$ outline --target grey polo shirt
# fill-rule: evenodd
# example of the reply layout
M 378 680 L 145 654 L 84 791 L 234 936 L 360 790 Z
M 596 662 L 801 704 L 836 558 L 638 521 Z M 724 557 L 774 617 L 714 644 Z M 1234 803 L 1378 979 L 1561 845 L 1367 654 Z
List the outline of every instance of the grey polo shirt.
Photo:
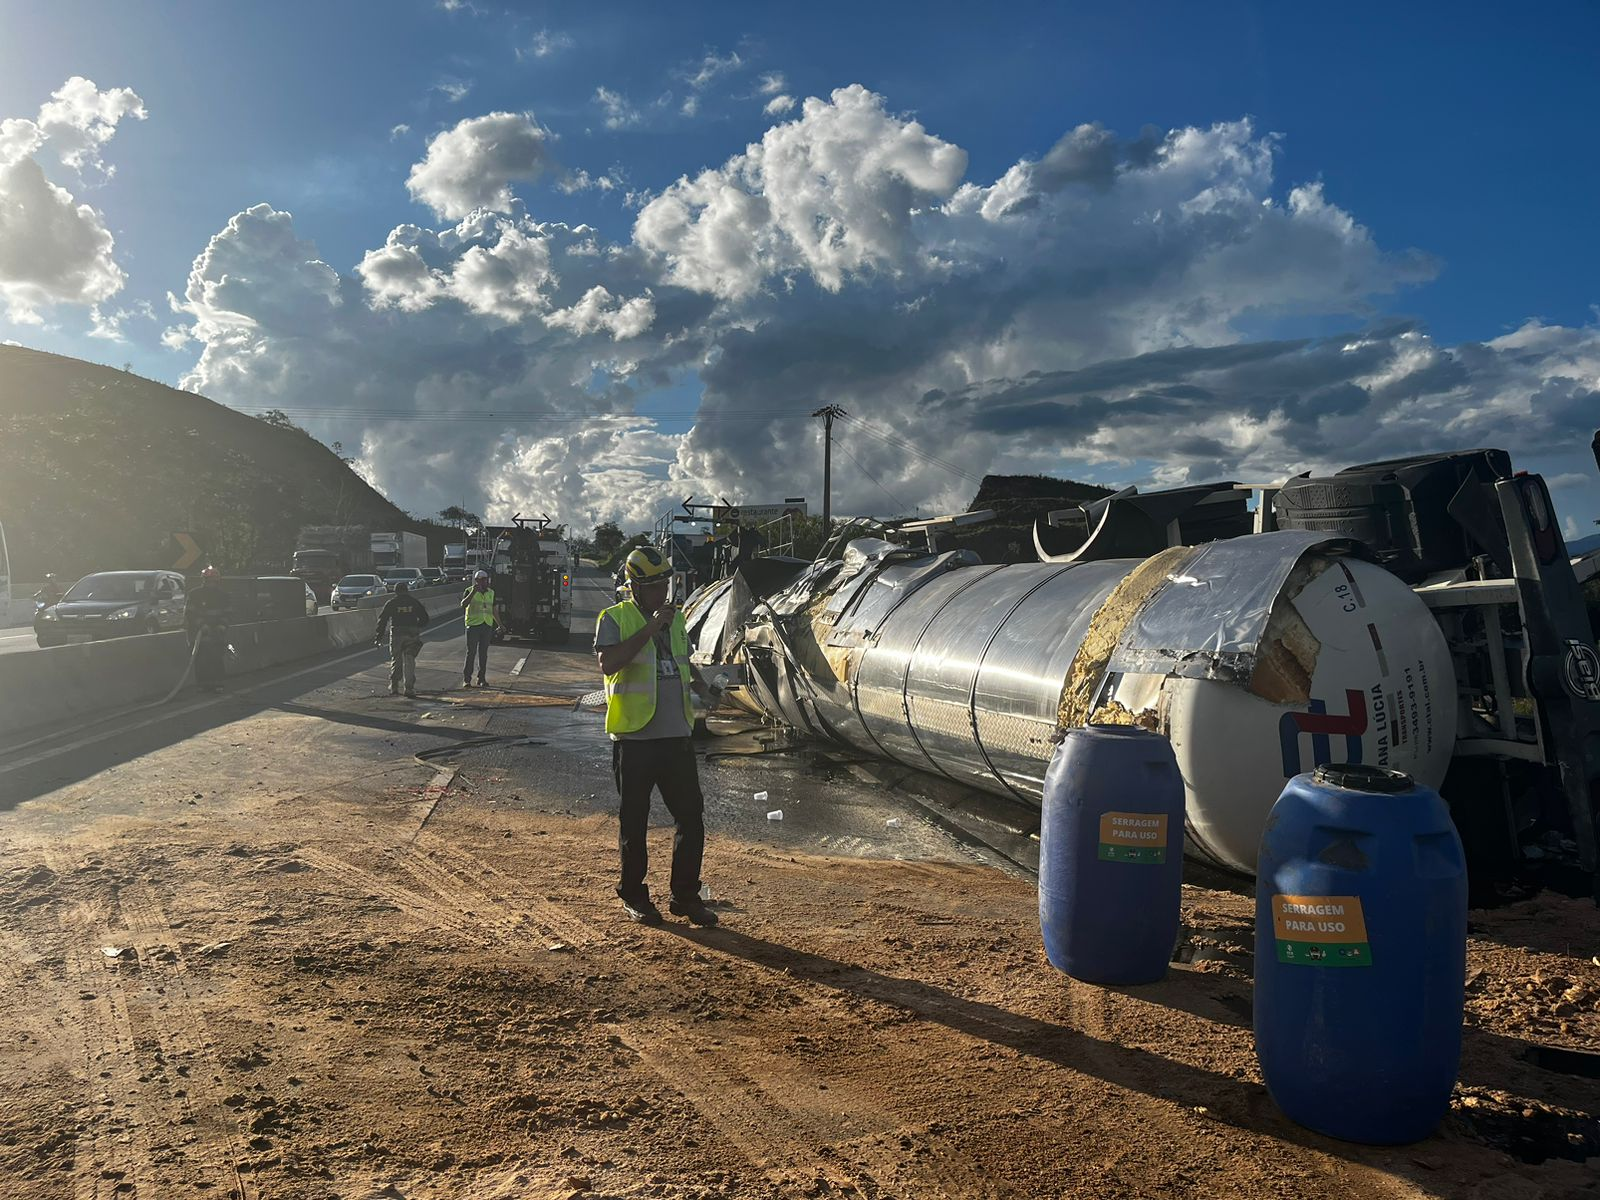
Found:
M 691 736 L 691 730 L 685 718 L 683 696 L 684 680 L 680 678 L 678 667 L 671 648 L 671 626 L 657 632 L 653 637 L 656 666 L 656 707 L 651 719 L 643 728 L 635 732 L 610 735 L 613 740 L 653 740 Z M 602 614 L 597 625 L 594 647 L 596 654 L 603 647 L 619 645 L 624 640 L 616 623 L 609 614 Z

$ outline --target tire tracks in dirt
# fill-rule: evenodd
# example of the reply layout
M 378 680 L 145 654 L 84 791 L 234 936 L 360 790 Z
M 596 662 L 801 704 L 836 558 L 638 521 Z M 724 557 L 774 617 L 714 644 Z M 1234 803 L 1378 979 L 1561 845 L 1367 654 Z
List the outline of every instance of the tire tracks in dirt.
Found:
M 184 1155 L 192 1168 L 224 1181 L 240 1200 L 252 1200 L 256 1193 L 241 1174 L 240 1163 L 252 1156 L 237 1117 L 225 1103 L 222 1066 L 213 1051 L 217 1041 L 205 1016 L 205 1002 L 190 986 L 188 961 L 159 899 L 147 882 L 123 883 L 118 892 L 119 909 L 144 973 L 159 974 L 167 996 L 161 1000 L 150 1000 L 140 1006 L 167 1062 L 187 1086 L 171 1089 L 173 1098 L 181 1101 L 186 1114 L 184 1124 L 198 1133 L 200 1141 Z
M 795 1080 L 794 1061 L 750 1038 L 735 1038 L 739 1061 L 672 1035 L 653 1039 L 639 1025 L 598 1021 L 595 1029 L 617 1039 L 692 1104 L 778 1188 L 802 1191 L 822 1179 L 837 1192 L 884 1200 L 896 1194 L 878 1180 L 912 1172 L 921 1176 L 910 1195 L 931 1198 L 993 1195 L 989 1182 L 959 1164 L 944 1160 L 932 1178 L 902 1156 L 884 1153 L 873 1137 L 898 1133 L 906 1123 L 851 1079 L 830 1079 L 826 1101 Z M 525 885 L 430 834 L 427 841 L 391 847 L 383 858 L 416 886 L 397 882 L 321 848 L 301 846 L 299 856 L 337 877 L 348 877 L 414 915 L 433 921 L 485 949 L 542 935 L 581 949 L 608 942 L 649 979 L 651 989 L 668 1000 L 690 1008 L 704 995 L 680 982 L 677 975 L 556 904 L 529 894 Z M 826 1023 L 838 1022 L 841 1013 L 825 988 L 802 989 L 801 993 Z M 770 974 L 731 955 L 725 961 L 752 982 L 771 983 Z M 847 1128 L 844 1113 L 860 1128 Z
M 49 1005 L 36 1003 L 38 998 L 60 990 L 60 982 L 39 966 L 32 945 L 8 929 L 0 928 L 0 997 L 10 993 L 17 998 L 7 1006 L 7 1022 L 25 1031 L 40 1050 L 48 1050 L 70 1067 L 79 1055 L 82 1046 L 67 1025 L 65 1004 Z
M 83 1064 L 83 1110 L 75 1131 L 73 1186 L 77 1200 L 163 1200 L 175 1194 L 223 1185 L 216 1194 L 239 1200 L 255 1200 L 255 1193 L 236 1169 L 242 1144 L 236 1121 L 215 1094 L 222 1072 L 200 1000 L 188 986 L 183 950 L 152 887 L 143 881 L 85 878 L 79 862 L 51 852 L 45 858 L 63 884 L 88 891 L 87 898 L 57 911 L 63 968 L 57 1008 L 70 1028 L 59 1044 L 74 1043 Z M 107 957 L 102 946 L 131 949 L 133 957 Z M 179 1145 L 178 1131 L 188 1131 L 191 1141 Z M 158 1145 L 156 1130 L 169 1138 Z
M 141 1070 L 142 1055 L 119 976 L 121 965 L 107 962 L 96 947 L 103 944 L 110 928 L 104 904 L 81 904 L 61 913 L 65 974 L 65 1005 L 76 992 L 86 1080 L 85 1106 L 96 1110 L 78 1123 L 73 1177 L 74 1195 L 80 1200 L 156 1200 L 165 1194 L 148 1128 L 160 1108 Z

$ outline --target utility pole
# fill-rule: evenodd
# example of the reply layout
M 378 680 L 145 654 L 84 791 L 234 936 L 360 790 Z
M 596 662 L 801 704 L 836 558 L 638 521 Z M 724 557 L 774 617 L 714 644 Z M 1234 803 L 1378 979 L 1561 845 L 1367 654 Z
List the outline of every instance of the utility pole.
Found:
M 849 415 L 839 405 L 829 404 L 813 412 L 812 416 L 823 418 L 824 426 L 823 539 L 825 543 L 831 535 L 831 431 L 835 418 Z

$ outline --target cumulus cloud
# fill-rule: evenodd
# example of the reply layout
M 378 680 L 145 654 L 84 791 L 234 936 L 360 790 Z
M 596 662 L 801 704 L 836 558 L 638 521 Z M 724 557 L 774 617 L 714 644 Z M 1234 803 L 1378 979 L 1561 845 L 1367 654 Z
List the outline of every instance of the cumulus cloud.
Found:
M 508 509 L 577 513 L 616 502 L 618 479 L 589 482 L 589 464 L 528 478 L 524 465 L 554 457 L 570 436 L 608 444 L 618 428 L 648 424 L 627 416 L 644 388 L 664 381 L 684 354 L 650 339 L 661 319 L 643 257 L 625 247 L 599 244 L 590 227 L 535 222 L 524 214 L 478 210 L 447 229 L 399 226 L 348 275 L 340 275 L 296 229 L 291 215 L 262 204 L 231 219 L 197 258 L 177 308 L 186 319 L 162 339 L 176 350 L 193 338 L 202 351 L 182 385 L 251 409 L 286 408 L 311 430 L 361 448 L 357 457 L 373 482 L 416 511 L 435 511 L 467 494 L 516 496 Z M 356 422 L 318 421 L 315 410 L 325 402 L 393 413 Z M 705 308 L 679 299 L 665 317 L 679 336 Z M 505 414 L 497 425 L 471 415 L 485 410 Z
M 579 335 L 607 331 L 615 342 L 637 337 L 646 332 L 654 321 L 655 309 L 652 297 L 646 295 L 620 301 L 602 286 L 595 286 L 588 291 L 576 305 L 550 313 L 546 318 L 546 324 L 555 328 L 565 328 Z
M 154 310 L 148 301 L 139 301 L 129 307 L 118 307 L 107 311 L 98 305 L 90 309 L 91 322 L 90 337 L 121 343 L 128 341 L 123 327 L 128 320 L 137 318 L 154 321 L 156 317 Z
M 661 258 L 671 282 L 726 297 L 748 296 L 770 276 L 804 268 L 827 290 L 838 291 L 847 277 L 876 267 L 895 268 L 909 258 L 911 225 L 918 207 L 950 198 L 966 169 L 966 152 L 926 132 L 918 122 L 898 119 L 887 112 L 881 98 L 856 85 L 834 92 L 831 101 L 807 100 L 801 120 L 769 129 L 761 141 L 721 166 L 678 181 L 642 209 L 635 224 L 635 241 Z
M 125 117 L 143 120 L 147 115 L 142 99 L 131 88 L 121 87 L 100 91 L 92 81 L 80 76 L 73 76 L 42 106 L 38 119 L 39 130 L 65 165 L 81 173 L 94 172 L 108 178 L 113 170 L 102 160 L 101 151 L 114 135 L 119 122 Z
M 597 176 L 592 175 L 586 170 L 580 169 L 565 173 L 557 183 L 558 189 L 564 193 L 571 194 L 587 190 L 594 189 L 604 192 L 612 191 L 620 185 L 620 173 L 614 168 L 610 172 Z
M 1384 299 L 1434 270 L 1425 256 L 1387 248 L 1322 186 L 1277 178 L 1277 143 L 1244 121 L 1123 136 L 1080 123 L 990 180 L 967 178 L 967 153 L 862 87 L 807 100 L 799 114 L 723 161 L 642 200 L 630 239 L 612 240 L 593 227 L 534 221 L 510 193 L 505 169 L 434 204 L 444 226 L 400 225 L 345 275 L 327 265 L 286 214 L 262 206 L 237 215 L 196 261 L 170 343 L 196 338 L 201 354 L 186 384 L 240 406 L 293 408 L 308 427 L 362 448 L 364 470 L 415 512 L 477 494 L 492 515 L 545 510 L 579 526 L 610 517 L 637 529 L 684 493 L 713 491 L 751 502 L 817 491 L 821 443 L 810 410 L 833 401 L 849 409 L 851 469 L 836 472 L 836 512 L 961 508 L 986 470 L 1036 471 L 1149 484 L 1263 477 L 1428 449 L 1507 443 L 1516 454 L 1570 456 L 1600 406 L 1600 329 L 1526 324 L 1485 344 L 1441 345 L 1419 326 L 1382 320 Z M 1349 335 L 1250 342 L 1244 333 L 1300 313 L 1343 318 Z M 665 434 L 636 413 L 642 400 L 666 392 L 696 396 L 699 415 L 688 432 Z M 395 410 L 387 417 L 316 419 L 323 402 Z M 1564 459 L 1556 477 L 1586 469 Z M 0 133 L 25 146 L 31 133 Z
M 97 89 L 93 82 L 75 75 L 42 105 L 36 120 L 17 118 L 0 119 L 0 298 L 10 319 L 18 323 L 41 324 L 40 310 L 59 304 L 95 307 L 121 291 L 127 277 L 114 257 L 115 242 L 100 212 L 48 177 L 39 156 L 50 155 L 71 171 L 104 179 L 113 173 L 101 154 L 123 117 L 146 118 L 143 102 L 130 88 Z M 114 336 L 115 314 L 99 314 L 93 318 L 96 336 Z
M 779 94 L 772 97 L 763 107 L 764 113 L 768 115 L 781 115 L 793 109 L 796 103 L 795 99 L 791 96 L 786 94 Z
M 530 114 L 499 111 L 466 119 L 429 140 L 424 159 L 412 166 L 406 185 L 412 196 L 446 219 L 459 219 L 480 207 L 506 212 L 514 202 L 510 184 L 518 180 L 534 180 L 552 165 L 548 134 Z

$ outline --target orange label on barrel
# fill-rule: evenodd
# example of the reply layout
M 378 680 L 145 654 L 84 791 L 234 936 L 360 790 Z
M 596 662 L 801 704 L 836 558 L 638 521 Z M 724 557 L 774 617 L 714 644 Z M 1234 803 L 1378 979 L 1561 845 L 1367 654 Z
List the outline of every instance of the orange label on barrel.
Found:
M 1109 812 L 1100 815 L 1099 832 L 1099 841 L 1102 845 L 1141 847 L 1166 847 L 1168 834 L 1168 816 L 1163 814 Z
M 1368 939 L 1360 897 L 1349 896 L 1303 896 L 1274 894 L 1271 900 L 1275 935 L 1278 940 L 1300 943 L 1366 943 Z

